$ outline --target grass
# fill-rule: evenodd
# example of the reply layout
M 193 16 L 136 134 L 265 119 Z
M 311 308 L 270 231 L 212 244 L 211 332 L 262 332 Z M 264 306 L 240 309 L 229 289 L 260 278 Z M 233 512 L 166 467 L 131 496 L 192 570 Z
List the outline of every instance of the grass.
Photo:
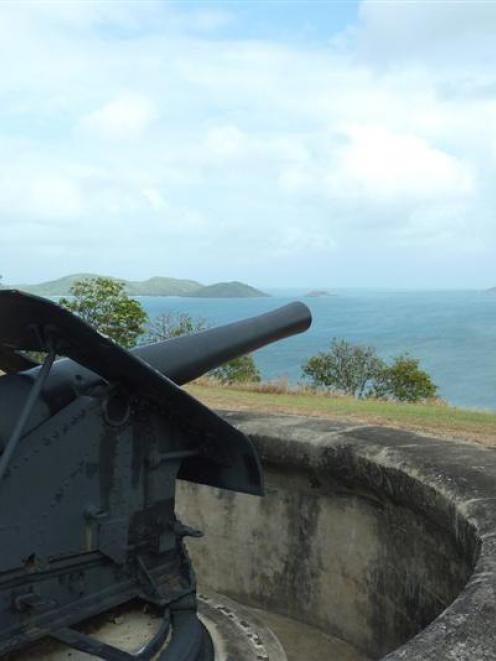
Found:
M 262 412 L 321 417 L 370 425 L 382 425 L 429 434 L 446 438 L 456 438 L 496 447 L 496 413 L 455 407 L 437 401 L 433 402 L 413 404 L 375 400 L 361 400 L 332 393 L 317 393 L 308 389 L 290 386 L 284 382 L 266 382 L 259 384 L 244 384 L 225 386 L 211 379 L 202 378 L 185 387 L 192 395 L 213 409 L 248 410 Z
M 496 413 L 454 407 L 438 402 L 412 404 L 377 400 L 362 400 L 326 393 L 316 393 L 302 388 L 291 388 L 284 384 L 263 384 L 224 386 L 210 380 L 203 379 L 187 386 L 187 390 L 198 399 L 214 409 L 249 410 L 264 412 L 324 417 L 371 425 L 382 425 L 415 431 L 447 438 L 459 438 L 496 447 Z

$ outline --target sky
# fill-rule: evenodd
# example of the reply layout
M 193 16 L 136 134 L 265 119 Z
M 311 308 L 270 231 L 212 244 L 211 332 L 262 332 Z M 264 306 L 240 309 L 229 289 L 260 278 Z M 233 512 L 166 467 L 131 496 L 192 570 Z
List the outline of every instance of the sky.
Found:
M 196 279 L 203 283 L 239 280 L 261 287 L 301 287 L 486 288 L 496 284 L 496 2 L 415 1 L 223 1 L 16 1 L 0 2 L 0 272 L 5 283 L 38 282 L 77 272 L 93 272 L 140 280 L 156 275 Z

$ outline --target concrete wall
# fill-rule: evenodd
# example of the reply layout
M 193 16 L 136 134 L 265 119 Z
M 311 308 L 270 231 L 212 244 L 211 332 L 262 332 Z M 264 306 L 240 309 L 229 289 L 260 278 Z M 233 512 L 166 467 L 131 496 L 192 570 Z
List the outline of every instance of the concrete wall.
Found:
M 323 421 L 297 418 L 275 418 L 250 415 L 229 416 L 253 439 L 262 456 L 266 478 L 266 495 L 263 499 L 186 483 L 178 486 L 177 511 L 186 524 L 205 530 L 205 538 L 188 543 L 200 583 L 248 604 L 266 608 L 317 626 L 354 644 L 373 658 L 381 658 L 410 639 L 436 618 L 463 590 L 479 558 L 480 538 L 476 526 L 438 482 L 453 477 L 442 473 L 443 466 L 432 464 L 440 450 L 449 451 L 448 443 L 391 430 L 353 429 Z M 437 649 L 431 657 L 426 655 L 401 658 L 464 658 L 444 656 Z M 407 461 L 407 454 L 413 455 L 422 461 Z M 460 452 L 460 443 L 451 445 Z M 426 459 L 430 474 L 425 474 Z

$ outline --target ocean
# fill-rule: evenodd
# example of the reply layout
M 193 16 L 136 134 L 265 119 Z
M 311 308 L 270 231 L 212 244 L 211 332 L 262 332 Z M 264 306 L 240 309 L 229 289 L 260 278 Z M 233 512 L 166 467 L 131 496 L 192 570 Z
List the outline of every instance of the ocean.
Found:
M 482 291 L 407 291 L 337 290 L 333 296 L 317 298 L 303 297 L 304 290 L 270 290 L 271 298 L 237 299 L 202 299 L 167 297 L 143 297 L 139 299 L 151 318 L 163 312 L 185 312 L 204 319 L 212 326 L 228 323 L 268 311 L 295 300 L 302 300 L 312 310 L 313 324 L 306 333 L 281 341 L 255 352 L 254 357 L 264 379 L 286 378 L 295 384 L 302 381 L 301 366 L 310 356 L 326 350 L 334 337 L 375 347 L 381 357 L 388 359 L 406 352 L 419 359 L 422 368 L 427 370 L 438 387 L 440 397 L 453 405 L 481 409 L 496 410 L 496 294 Z

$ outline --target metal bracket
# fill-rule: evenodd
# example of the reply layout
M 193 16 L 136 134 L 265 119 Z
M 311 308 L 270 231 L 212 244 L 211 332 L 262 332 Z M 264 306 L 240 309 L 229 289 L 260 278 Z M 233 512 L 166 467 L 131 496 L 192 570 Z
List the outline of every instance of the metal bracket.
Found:
M 8 466 L 20 439 L 45 382 L 49 374 L 56 357 L 56 349 L 54 344 L 47 338 L 47 343 L 48 353 L 42 365 L 31 390 L 25 405 L 19 417 L 15 427 L 0 459 L 0 482 L 1 482 L 7 470 Z
M 23 612 L 32 609 L 37 611 L 41 611 L 53 608 L 57 606 L 56 600 L 43 597 L 34 592 L 30 592 L 25 594 L 19 595 L 14 599 L 14 605 L 17 610 Z
M 163 600 L 160 590 L 156 582 L 153 577 L 148 570 L 141 556 L 137 555 L 136 557 L 136 561 L 139 572 L 139 579 L 145 593 L 152 599 L 158 599 L 159 602 Z

